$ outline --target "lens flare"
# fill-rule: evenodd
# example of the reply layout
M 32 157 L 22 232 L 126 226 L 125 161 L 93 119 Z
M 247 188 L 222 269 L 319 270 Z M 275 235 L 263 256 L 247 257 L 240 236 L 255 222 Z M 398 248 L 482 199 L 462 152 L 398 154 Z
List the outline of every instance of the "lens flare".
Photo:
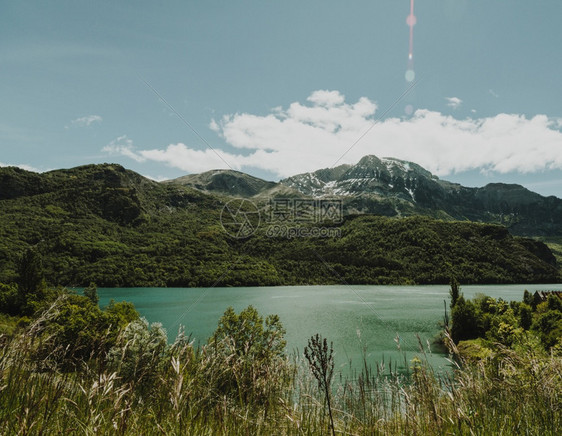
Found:
M 409 27 L 409 44 L 408 59 L 407 68 L 404 76 L 407 83 L 411 83 L 414 82 L 416 75 L 414 70 L 413 49 L 413 29 L 417 22 L 417 18 L 414 14 L 414 0 L 410 0 L 410 12 L 406 19 L 406 23 Z M 414 112 L 414 108 L 412 104 L 407 104 L 404 111 L 407 116 L 411 116 Z
M 413 29 L 416 23 L 417 23 L 417 19 L 414 14 L 414 0 L 410 0 L 410 13 L 406 20 L 406 22 L 410 29 L 409 42 L 409 60 L 413 60 Z
M 411 69 L 408 69 L 405 74 L 405 78 L 407 82 L 411 82 L 414 81 L 415 77 L 415 71 Z

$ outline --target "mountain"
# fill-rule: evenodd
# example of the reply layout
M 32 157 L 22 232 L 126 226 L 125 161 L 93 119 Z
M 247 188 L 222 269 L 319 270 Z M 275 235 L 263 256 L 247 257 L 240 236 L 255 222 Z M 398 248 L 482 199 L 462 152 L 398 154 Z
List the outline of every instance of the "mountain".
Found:
M 213 170 L 202 173 L 183 176 L 172 180 L 166 181 L 163 183 L 179 184 L 179 185 L 192 187 L 201 190 L 233 196 L 251 197 L 277 186 L 277 183 L 263 180 L 238 171 L 230 170 Z
M 467 220 L 505 225 L 513 234 L 532 236 L 562 236 L 562 200 L 553 196 L 544 197 L 516 184 L 492 183 L 480 188 L 470 188 L 442 180 L 415 163 L 389 158 L 380 159 L 375 156 L 365 156 L 356 164 L 328 178 L 325 170 L 302 174 L 279 181 L 280 183 L 289 186 L 305 195 L 315 197 L 341 196 L 346 199 L 346 205 L 349 212 L 362 213 L 375 213 L 391 216 L 425 215 L 448 220 Z
M 200 199 L 206 197 L 196 190 L 181 190 L 176 186 L 166 186 L 144 177 L 117 164 L 106 164 L 102 165 L 87 165 L 69 169 L 55 170 L 40 174 L 30 172 L 14 167 L 0 168 L 0 201 L 4 200 L 3 208 L 16 204 L 32 208 L 37 207 L 47 210 L 52 210 L 56 207 L 62 207 L 67 215 L 77 218 L 94 215 L 102 219 L 124 225 L 138 224 L 150 219 L 151 215 L 156 214 L 163 209 L 167 210 L 179 207 L 187 207 L 195 198 Z
M 158 183 L 115 164 L 90 165 L 38 174 L 15 168 L 0 168 L 0 283 L 15 281 L 18 259 L 27 248 L 32 246 L 42 254 L 45 274 L 48 282 L 65 286 L 87 286 L 91 281 L 101 286 L 233 286 L 356 283 L 366 284 L 447 283 L 453 273 L 462 283 L 517 283 L 557 282 L 561 279 L 552 253 L 546 245 L 533 239 L 514 237 L 502 226 L 467 222 L 449 222 L 418 216 L 397 219 L 369 214 L 344 216 L 343 221 L 327 223 L 335 233 L 329 237 L 289 237 L 285 234 L 271 233 L 271 226 L 264 220 L 251 237 L 240 239 L 229 236 L 222 225 L 230 218 L 224 205 L 234 198 L 221 192 L 229 192 L 220 180 L 239 180 L 237 192 L 257 193 L 252 197 L 260 207 L 269 194 L 300 193 L 296 189 L 283 184 L 262 183 L 235 171 L 217 179 L 217 173 L 188 180 L 193 186 L 183 186 L 177 182 Z M 318 173 L 324 179 L 340 178 L 354 167 L 344 166 Z M 193 188 L 194 184 L 216 190 L 214 194 Z M 314 230 L 314 223 L 302 223 L 304 230 Z
M 442 180 L 417 164 L 393 158 L 380 158 L 371 155 L 363 157 L 356 165 L 345 165 L 296 175 L 282 180 L 278 183 L 268 182 L 239 172 L 218 170 L 169 181 L 189 186 L 210 193 L 219 193 L 248 198 L 285 197 L 324 198 L 341 198 L 344 203 L 345 214 L 374 214 L 392 217 L 399 217 L 421 215 L 451 221 L 464 220 L 505 225 L 513 234 L 525 236 L 562 236 L 562 200 L 553 196 L 544 197 L 516 184 L 493 183 L 479 188 L 468 187 Z
M 195 189 L 206 193 L 226 196 L 259 199 L 266 199 L 270 197 L 299 197 L 303 195 L 300 192 L 288 186 L 279 183 L 268 181 L 234 170 L 223 170 L 217 169 L 202 173 L 183 176 L 175 179 L 163 181 L 162 184 L 178 185 Z
M 438 179 L 419 165 L 409 162 L 387 158 L 380 159 L 375 156 L 365 156 L 355 165 L 342 165 L 331 170 L 323 169 L 310 173 L 301 174 L 281 180 L 280 183 L 291 187 L 306 195 L 317 197 L 332 196 L 355 196 L 365 194 L 373 194 L 385 197 L 395 197 L 408 201 L 415 200 L 415 192 L 420 189 L 424 180 L 433 181 Z

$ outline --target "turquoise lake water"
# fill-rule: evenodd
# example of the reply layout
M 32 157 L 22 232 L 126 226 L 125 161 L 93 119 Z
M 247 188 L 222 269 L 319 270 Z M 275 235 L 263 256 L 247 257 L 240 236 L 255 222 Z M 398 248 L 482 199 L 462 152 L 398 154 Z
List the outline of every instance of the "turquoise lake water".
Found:
M 384 360 L 387 365 L 389 361 L 398 362 L 401 368 L 419 352 L 417 333 L 425 345 L 438 335 L 444 315 L 444 299 L 449 304 L 449 287 L 444 285 L 410 286 L 335 286 L 254 287 L 242 288 L 99 288 L 100 306 L 106 305 L 111 300 L 132 302 L 141 315 L 151 322 L 160 322 L 166 328 L 170 342 L 174 340 L 180 325 L 184 326 L 186 333 L 202 344 L 215 331 L 219 319 L 229 305 L 238 312 L 252 304 L 262 315 L 278 314 L 286 330 L 287 348 L 289 352 L 296 351 L 300 353 L 311 335 L 319 333 L 333 342 L 336 355 L 336 366 L 344 370 L 352 360 L 352 367 L 359 367 L 364 349 L 369 364 L 373 366 Z M 464 286 L 460 289 L 468 299 L 479 293 L 506 300 L 521 300 L 525 289 L 533 292 L 537 290 L 560 289 L 559 285 L 484 285 Z M 446 356 L 434 348 L 428 358 L 434 368 L 448 368 Z M 396 342 L 400 343 L 400 352 Z

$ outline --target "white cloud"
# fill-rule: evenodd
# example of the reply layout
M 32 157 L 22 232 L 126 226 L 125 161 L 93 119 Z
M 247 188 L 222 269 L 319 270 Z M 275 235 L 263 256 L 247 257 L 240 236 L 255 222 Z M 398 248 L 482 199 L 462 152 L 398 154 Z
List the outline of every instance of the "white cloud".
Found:
M 440 176 L 472 169 L 501 172 L 534 172 L 549 169 L 562 169 L 562 136 L 558 120 L 540 114 L 530 118 L 516 114 L 499 114 L 492 117 L 459 119 L 430 110 L 417 110 L 410 119 L 392 118 L 373 124 L 378 105 L 364 97 L 353 103 L 346 103 L 343 95 L 336 91 L 316 91 L 308 98 L 309 104 L 293 103 L 286 109 L 278 108 L 264 116 L 243 113 L 224 116 L 220 121 L 212 120 L 210 127 L 241 153 L 233 153 L 216 150 L 233 169 L 248 167 L 260 168 L 284 177 L 331 166 L 335 163 L 356 163 L 363 155 L 372 154 L 382 157 L 394 157 L 415 162 Z M 171 144 L 164 148 L 135 151 L 128 137 L 121 137 L 104 148 L 104 151 L 125 155 L 139 161 L 158 161 L 187 172 L 195 172 L 228 167 L 211 149 L 195 150 L 182 143 Z M 357 140 L 368 131 L 362 139 Z
M 233 155 L 222 151 L 215 152 L 210 149 L 200 150 L 196 150 L 189 148 L 182 142 L 177 144 L 171 144 L 165 149 L 159 149 L 143 150 L 138 152 L 141 157 L 145 159 L 164 163 L 172 167 L 178 168 L 189 173 L 197 172 L 201 172 L 213 169 L 226 169 L 230 168 L 235 169 L 241 169 L 240 156 Z
M 345 97 L 337 91 L 319 90 L 313 92 L 313 93 L 306 99 L 316 105 L 330 107 L 343 104 L 345 100 Z
M 496 98 L 499 98 L 499 96 L 493 89 L 489 89 L 488 91 L 490 95 L 491 95 Z
M 75 127 L 88 127 L 95 123 L 100 123 L 104 120 L 101 116 L 97 115 L 89 115 L 82 117 L 78 118 L 71 121 L 71 125 Z M 67 130 L 70 126 L 64 126 Z
M 456 109 L 462 104 L 462 100 L 456 97 L 445 97 L 445 100 L 447 100 L 447 106 L 452 107 L 450 108 Z
M 11 166 L 19 168 L 28 171 L 32 172 L 41 173 L 45 170 L 41 170 L 29 165 L 25 164 L 7 164 L 0 162 L 0 167 L 7 167 Z
M 216 168 L 229 168 L 240 169 L 240 165 L 236 163 L 239 157 L 219 150 L 215 152 L 209 149 L 201 150 L 196 150 L 188 148 L 185 144 L 180 143 L 176 144 L 171 144 L 164 149 L 136 150 L 131 139 L 124 135 L 110 142 L 109 144 L 102 148 L 102 152 L 115 156 L 124 156 L 132 159 L 140 163 L 148 160 L 164 163 L 171 167 L 178 168 L 187 172 L 200 172 Z
M 108 153 L 110 155 L 122 155 L 130 158 L 138 162 L 144 162 L 146 159 L 141 155 L 137 154 L 134 150 L 133 141 L 126 136 L 127 135 L 123 135 L 113 140 L 109 144 L 102 148 L 102 152 Z
M 161 175 L 154 177 L 150 175 L 146 174 L 143 174 L 143 176 L 149 179 L 154 181 L 159 182 L 165 181 L 170 179 L 170 177 L 165 176 Z

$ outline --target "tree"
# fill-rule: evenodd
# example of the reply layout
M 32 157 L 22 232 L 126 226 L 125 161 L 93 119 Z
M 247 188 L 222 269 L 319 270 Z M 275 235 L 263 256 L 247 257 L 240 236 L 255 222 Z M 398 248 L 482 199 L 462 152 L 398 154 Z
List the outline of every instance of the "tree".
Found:
M 89 286 L 85 288 L 83 292 L 85 297 L 89 298 L 92 303 L 96 305 L 99 303 L 99 297 L 97 291 L 97 287 L 95 283 L 91 282 Z
M 29 314 L 35 311 L 37 303 L 41 302 L 44 298 L 46 286 L 43 274 L 43 270 L 41 257 L 34 247 L 30 247 L 23 254 L 19 261 L 17 270 L 18 274 L 18 301 L 22 314 Z
M 124 302 L 116 302 L 112 299 L 107 307 L 105 308 L 105 312 L 110 319 L 111 325 L 116 326 L 119 330 L 125 327 L 130 323 L 139 319 L 140 319 L 140 315 L 136 310 L 133 303 L 122 301 Z
M 553 294 L 549 294 L 547 300 L 547 306 L 549 310 L 553 310 L 562 312 L 562 298 L 559 297 Z
M 533 329 L 537 331 L 541 341 L 547 350 L 556 345 L 562 336 L 562 312 L 555 310 L 548 310 L 547 312 L 540 314 L 533 324 Z
M 533 293 L 533 299 L 531 303 L 531 305 L 533 309 L 533 311 L 535 311 L 538 305 L 541 304 L 542 300 L 540 295 L 539 295 L 538 291 L 535 291 L 534 295 Z
M 457 277 L 452 276 L 450 280 L 450 293 L 451 301 L 450 305 L 451 309 L 454 307 L 460 295 L 460 285 L 456 278 Z
M 522 303 L 519 307 L 519 321 L 520 325 L 524 330 L 528 330 L 530 327 L 532 323 L 532 309 L 530 305 L 525 303 Z
M 474 304 L 470 301 L 466 301 L 461 294 L 452 310 L 452 324 L 451 335 L 454 342 L 457 343 L 462 340 L 473 339 L 478 337 L 479 330 L 478 325 L 478 320 Z
M 533 295 L 527 290 L 524 291 L 523 302 L 529 306 L 532 306 L 533 302 Z
M 119 336 L 128 324 L 138 320 L 139 316 L 132 304 L 127 302 L 113 304 L 103 311 L 87 297 L 63 291 L 55 306 L 52 316 L 44 323 L 45 331 L 44 340 L 38 348 L 37 357 L 40 361 L 48 359 L 67 368 L 72 368 L 90 359 L 105 355 L 116 343 Z
M 44 279 L 43 274 L 42 261 L 40 255 L 34 247 L 30 247 L 23 254 L 18 263 L 18 284 L 21 294 L 33 294 L 42 287 Z
M 285 331 L 277 315 L 270 315 L 263 319 L 254 307 L 249 306 L 237 315 L 231 306 L 225 312 L 219 322 L 217 329 L 204 349 L 204 354 L 209 358 L 204 360 L 211 363 L 203 369 L 204 376 L 213 384 L 214 388 L 219 395 L 225 395 L 235 398 L 243 404 L 256 403 L 262 405 L 273 404 L 277 394 L 288 381 L 287 372 L 288 367 L 285 356 L 285 342 L 284 337 Z
M 56 308 L 53 312 L 53 316 L 45 323 L 45 339 L 40 345 L 37 351 L 37 359 L 45 363 L 49 360 L 66 368 L 73 368 L 92 357 L 102 354 L 108 349 L 109 336 L 112 336 L 109 331 L 110 326 L 104 313 L 86 297 L 73 294 L 65 294 L 56 303 Z
M 229 307 L 219 321 L 218 327 L 212 338 L 212 343 L 217 344 L 226 339 L 232 340 L 235 352 L 241 356 L 249 356 L 260 359 L 278 357 L 284 355 L 284 350 L 286 343 L 284 339 L 285 330 L 277 314 L 266 316 L 265 323 L 263 318 L 254 307 L 250 305 L 238 315 L 234 312 L 233 308 Z
M 0 312 L 5 313 L 12 315 L 17 315 L 19 311 L 18 298 L 18 291 L 17 286 L 13 285 L 7 285 L 0 283 Z

